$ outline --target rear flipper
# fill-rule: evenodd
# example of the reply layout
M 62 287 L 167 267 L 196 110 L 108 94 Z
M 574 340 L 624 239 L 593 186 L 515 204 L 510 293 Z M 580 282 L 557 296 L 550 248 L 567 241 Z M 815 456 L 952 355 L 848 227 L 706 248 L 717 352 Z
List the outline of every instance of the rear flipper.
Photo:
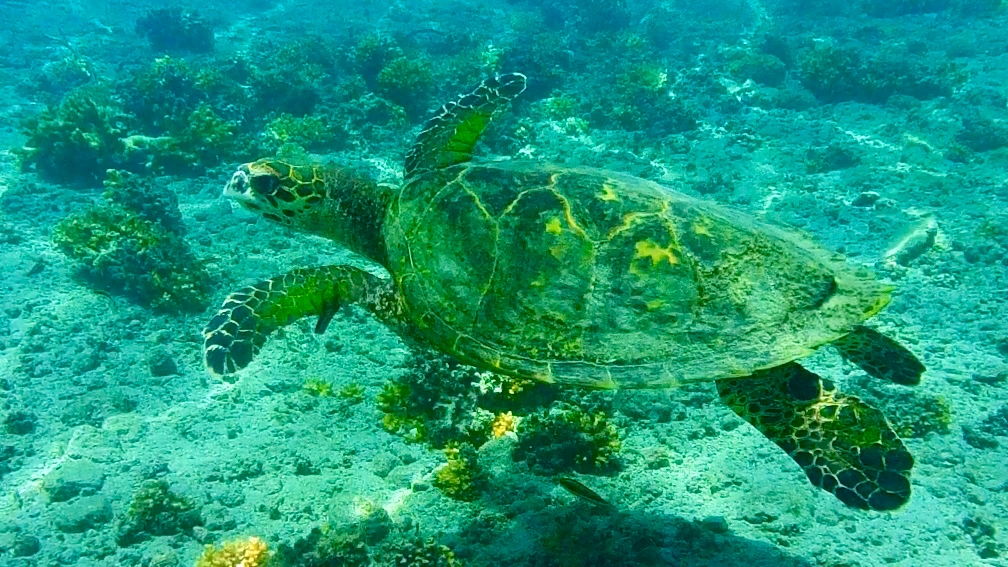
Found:
M 717 380 L 717 387 L 722 400 L 734 411 L 787 452 L 801 467 L 814 485 L 830 492 L 847 505 L 858 508 L 882 511 L 897 509 L 907 502 L 911 492 L 909 479 L 913 458 L 879 411 L 856 398 L 836 391 L 833 384 L 793 362 L 779 367 L 758 372 L 746 378 Z
M 873 377 L 886 380 L 903 385 L 918 385 L 926 368 L 910 351 L 892 339 L 868 327 L 857 326 L 847 335 L 832 344 L 846 360 L 856 365 Z
M 227 376 L 247 366 L 265 343 L 269 335 L 277 329 L 303 317 L 318 315 L 315 333 L 322 333 L 341 305 L 354 302 L 362 304 L 383 319 L 393 318 L 398 314 L 399 305 L 391 283 L 353 266 L 324 266 L 295 270 L 285 275 L 260 282 L 231 294 L 204 330 L 204 361 L 209 372 L 230 381 Z

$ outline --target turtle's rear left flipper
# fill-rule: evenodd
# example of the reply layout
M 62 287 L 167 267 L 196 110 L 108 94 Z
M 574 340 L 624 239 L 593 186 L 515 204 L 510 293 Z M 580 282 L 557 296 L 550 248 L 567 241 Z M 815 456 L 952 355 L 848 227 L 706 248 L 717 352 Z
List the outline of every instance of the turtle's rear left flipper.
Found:
M 850 333 L 832 344 L 846 360 L 858 366 L 868 374 L 876 378 L 884 379 L 902 385 L 918 385 L 925 369 L 924 365 L 907 349 L 892 339 L 870 328 L 858 325 Z
M 782 448 L 800 465 L 813 484 L 833 494 L 847 505 L 863 509 L 894 510 L 906 503 L 911 495 L 909 478 L 913 458 L 879 411 L 856 398 L 839 393 L 830 382 L 792 362 L 776 368 L 762 371 L 745 378 L 717 380 L 717 387 L 722 400 L 734 411 Z

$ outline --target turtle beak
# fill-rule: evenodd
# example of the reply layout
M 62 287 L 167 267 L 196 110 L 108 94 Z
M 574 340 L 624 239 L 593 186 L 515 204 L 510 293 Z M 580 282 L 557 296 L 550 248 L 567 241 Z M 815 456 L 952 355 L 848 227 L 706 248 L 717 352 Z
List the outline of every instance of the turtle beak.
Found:
M 244 198 L 247 198 L 251 187 L 249 180 L 249 169 L 246 163 L 238 168 L 224 188 L 223 193 L 223 197 L 240 201 Z
M 224 188 L 223 193 L 223 197 L 239 204 L 246 209 L 255 212 L 261 211 L 264 207 L 263 195 L 258 193 L 249 164 L 243 164 L 238 168 Z

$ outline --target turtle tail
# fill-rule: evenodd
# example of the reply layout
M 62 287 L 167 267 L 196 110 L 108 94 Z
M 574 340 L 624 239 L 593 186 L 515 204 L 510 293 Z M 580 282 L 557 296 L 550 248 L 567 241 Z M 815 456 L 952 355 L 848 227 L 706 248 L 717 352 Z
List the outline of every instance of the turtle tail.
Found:
M 910 499 L 910 474 L 914 460 L 880 411 L 856 398 L 839 393 L 832 383 L 792 362 L 742 378 L 717 380 L 717 389 L 722 399 L 729 407 L 788 453 L 815 486 L 830 492 L 847 505 L 861 509 L 883 511 L 898 509 Z
M 495 114 L 526 89 L 526 77 L 518 73 L 509 73 L 485 80 L 474 91 L 446 104 L 425 124 L 414 145 L 406 156 L 404 175 L 408 179 L 421 173 L 469 161 L 475 144 Z
M 384 319 L 394 318 L 398 312 L 398 300 L 391 282 L 352 266 L 323 266 L 295 270 L 284 275 L 259 282 L 229 295 L 219 310 L 204 329 L 204 361 L 209 373 L 229 381 L 229 375 L 247 366 L 258 353 L 271 333 L 277 329 L 303 317 L 318 315 L 315 333 L 323 333 L 340 306 L 347 303 L 360 303 Z

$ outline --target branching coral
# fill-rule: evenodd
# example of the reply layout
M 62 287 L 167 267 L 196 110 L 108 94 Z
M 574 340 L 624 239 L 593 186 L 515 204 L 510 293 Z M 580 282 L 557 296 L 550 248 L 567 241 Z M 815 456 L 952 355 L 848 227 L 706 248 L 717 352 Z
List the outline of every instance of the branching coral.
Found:
M 187 124 L 180 132 L 165 141 L 153 156 L 152 165 L 155 169 L 175 173 L 200 173 L 208 167 L 219 164 L 223 159 L 234 156 L 241 143 L 236 136 L 237 125 L 232 121 L 223 119 L 207 104 L 201 104 L 189 115 Z
M 202 523 L 199 512 L 190 500 L 173 492 L 165 480 L 146 481 L 134 494 L 124 519 L 119 525 L 118 538 L 120 545 L 129 545 L 143 540 L 151 536 L 173 535 L 185 532 Z
M 271 555 L 267 543 L 255 536 L 249 538 L 225 542 L 221 547 L 207 546 L 202 554 L 195 563 L 195 567 L 266 567 L 271 564 Z
M 415 355 L 408 365 L 409 370 L 401 376 L 387 383 L 376 399 L 384 414 L 383 423 L 386 430 L 403 435 L 414 441 L 424 441 L 440 449 L 452 443 L 467 443 L 477 448 L 495 436 L 494 428 L 506 433 L 517 420 L 517 416 L 552 402 L 557 393 L 555 389 L 543 384 L 524 379 L 484 372 L 458 362 L 450 357 L 428 353 Z
M 408 57 L 402 56 L 391 61 L 377 74 L 375 92 L 381 96 L 403 107 L 412 119 L 417 120 L 425 116 L 428 111 L 429 95 L 434 83 L 434 76 L 432 67 L 429 61 L 423 57 Z
M 621 446 L 618 431 L 603 411 L 586 411 L 574 406 L 560 404 L 550 411 L 538 412 L 525 417 L 517 428 L 518 443 L 513 453 L 514 460 L 525 460 L 533 470 L 544 473 L 566 472 L 573 469 L 585 473 L 605 471 L 616 465 L 615 457 Z
M 396 546 L 388 556 L 386 565 L 398 567 L 461 567 L 461 563 L 455 556 L 451 549 L 446 546 L 439 544 L 432 539 L 426 539 L 418 536 Z
M 129 132 L 131 118 L 121 109 L 100 93 L 79 90 L 71 93 L 58 104 L 47 108 L 40 116 L 28 119 L 22 124 L 28 139 L 21 153 L 22 166 L 26 168 L 34 167 L 42 177 L 58 182 L 78 182 L 94 184 L 103 179 L 106 169 L 127 167 L 126 148 L 122 140 Z
M 108 170 L 104 184 L 106 190 L 103 195 L 107 200 L 135 213 L 142 219 L 158 224 L 166 230 L 179 235 L 185 235 L 185 229 L 175 193 L 163 188 L 153 192 L 147 179 L 137 174 L 116 170 Z
M 403 52 L 390 37 L 378 34 L 368 34 L 361 38 L 353 50 L 353 58 L 359 72 L 369 88 L 375 90 L 379 74 L 390 62 L 403 56 Z
M 93 286 L 106 292 L 120 294 L 140 304 L 167 311 L 199 311 L 205 307 L 211 287 L 209 277 L 202 265 L 194 256 L 181 236 L 171 229 L 181 228 L 176 209 L 166 205 L 165 199 L 146 200 L 136 190 L 137 179 L 114 173 L 110 176 L 109 202 L 63 219 L 54 227 L 53 242 L 64 254 L 78 262 L 79 275 Z M 174 204 L 173 198 L 169 197 L 166 202 Z
M 229 109 L 228 118 L 246 120 L 250 119 L 248 106 L 251 102 L 247 93 L 234 79 L 225 76 L 217 67 L 193 66 L 179 57 L 163 56 L 157 58 L 149 65 L 135 74 L 132 79 L 119 87 L 120 95 L 126 102 L 126 109 L 137 117 L 143 131 L 155 135 L 175 135 L 189 125 L 191 114 L 203 104 L 218 110 Z
M 444 452 L 448 462 L 435 472 L 433 484 L 446 495 L 457 500 L 470 501 L 477 498 L 485 482 L 484 472 L 479 464 L 476 450 L 469 444 L 450 445 Z
M 263 152 L 275 152 L 285 144 L 295 144 L 311 151 L 328 150 L 335 149 L 344 138 L 338 135 L 342 130 L 325 117 L 316 115 L 298 117 L 288 114 L 280 114 L 268 123 L 263 132 L 262 138 Z
M 894 52 L 866 53 L 854 47 L 834 45 L 826 42 L 820 42 L 801 53 L 798 59 L 798 74 L 802 84 L 821 101 L 830 103 L 850 100 L 869 103 L 884 103 L 892 94 L 901 94 L 923 99 L 928 99 L 951 94 L 952 90 L 966 80 L 965 72 L 948 62 L 925 64 L 905 53 Z

